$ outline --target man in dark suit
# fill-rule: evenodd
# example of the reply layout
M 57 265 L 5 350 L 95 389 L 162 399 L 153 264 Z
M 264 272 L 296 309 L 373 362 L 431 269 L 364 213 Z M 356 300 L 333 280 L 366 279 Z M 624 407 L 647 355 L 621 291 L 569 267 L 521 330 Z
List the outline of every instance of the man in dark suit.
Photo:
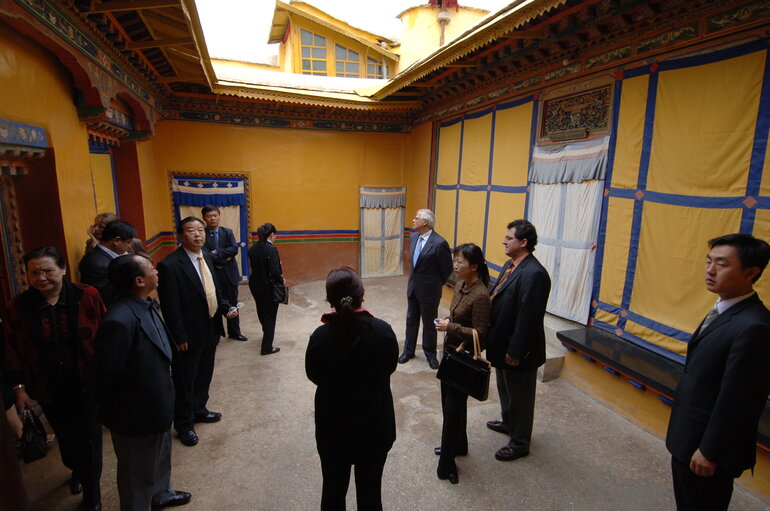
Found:
M 239 246 L 231 229 L 219 225 L 220 219 L 220 211 L 216 206 L 208 205 L 202 208 L 201 213 L 206 224 L 206 239 L 205 246 L 213 258 L 215 271 L 221 284 L 223 293 L 231 305 L 238 304 L 238 285 L 240 281 L 240 274 L 236 259 L 239 252 Z M 235 340 L 244 341 L 249 340 L 241 334 L 238 317 L 227 319 L 227 333 L 228 337 Z
M 720 297 L 689 341 L 684 373 L 677 387 L 665 444 L 672 455 L 672 469 L 675 497 L 678 510 L 727 510 L 731 499 L 734 478 L 755 465 L 758 422 L 770 391 L 770 313 L 753 289 L 753 284 L 760 276 L 770 260 L 770 245 L 748 234 L 730 234 L 710 240 L 705 270 L 706 289 Z
M 500 398 L 502 421 L 490 421 L 486 424 L 490 429 L 509 435 L 509 443 L 496 452 L 495 458 L 501 461 L 511 461 L 529 454 L 533 423 L 537 370 L 545 361 L 544 316 L 551 285 L 549 274 L 532 253 L 537 243 L 536 228 L 528 220 L 516 220 L 509 223 L 503 242 L 506 256 L 510 258 L 504 265 L 497 283 L 490 288 L 492 304 L 490 326 L 486 339 L 487 358 L 495 368 L 498 391 Z
M 120 296 L 103 318 L 95 339 L 94 379 L 99 421 L 110 429 L 112 441 L 117 459 L 117 482 L 121 511 L 147 511 L 151 508 L 182 505 L 190 501 L 191 493 L 171 490 L 171 428 L 174 406 L 174 390 L 171 372 L 171 364 L 175 349 L 171 341 L 170 334 L 156 311 L 150 295 L 157 287 L 157 272 L 149 259 L 142 256 L 129 254 L 113 259 L 109 265 L 108 274 L 110 281 Z
M 411 272 L 408 280 L 407 291 L 408 305 L 406 321 L 406 335 L 404 349 L 398 360 L 402 365 L 415 356 L 416 342 L 420 323 L 422 319 L 422 347 L 431 369 L 437 369 L 439 364 L 436 355 L 436 346 L 437 334 L 434 324 L 442 294 L 442 287 L 452 271 L 452 256 L 447 242 L 433 230 L 435 219 L 434 213 L 426 208 L 417 211 L 413 221 L 414 232 L 410 239 L 410 252 Z
M 118 297 L 118 293 L 108 279 L 108 266 L 111 260 L 127 252 L 137 231 L 131 224 L 119 220 L 115 220 L 106 225 L 102 232 L 102 241 L 91 250 L 87 251 L 81 260 L 78 267 L 80 274 L 80 282 L 94 287 L 98 290 L 105 305 L 109 307 Z
M 174 359 L 174 379 L 176 395 L 174 426 L 183 444 L 189 446 L 197 444 L 199 439 L 193 427 L 196 422 L 218 422 L 221 418 L 221 413 L 209 411 L 206 407 L 209 396 L 209 388 L 213 373 L 216 347 L 223 332 L 221 314 L 229 318 L 237 315 L 238 311 L 222 296 L 216 283 L 211 255 L 201 249 L 205 242 L 205 223 L 196 217 L 186 217 L 179 224 L 176 230 L 182 245 L 158 264 L 159 280 L 158 290 L 161 308 L 166 323 L 179 350 L 179 356 Z

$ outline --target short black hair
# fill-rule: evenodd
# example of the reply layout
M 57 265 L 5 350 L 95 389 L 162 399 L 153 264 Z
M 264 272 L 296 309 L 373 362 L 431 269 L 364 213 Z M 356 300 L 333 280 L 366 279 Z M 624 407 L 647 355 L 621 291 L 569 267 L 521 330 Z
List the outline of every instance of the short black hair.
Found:
M 144 256 L 136 254 L 124 254 L 111 260 L 108 266 L 108 278 L 110 282 L 120 294 L 129 294 L 134 287 L 136 278 L 145 276 L 144 271 L 140 264 L 141 259 L 150 259 Z
M 208 213 L 212 211 L 217 211 L 215 212 L 220 213 L 219 207 L 212 205 L 205 205 L 201 210 L 201 214 L 204 218 L 207 213 Z
M 63 269 L 66 267 L 66 263 L 65 259 L 59 250 L 54 247 L 48 246 L 42 246 L 44 247 L 39 247 L 24 255 L 22 259 L 25 265 L 28 265 L 29 261 L 45 257 L 49 257 L 53 259 L 58 267 Z
M 102 241 L 109 241 L 117 237 L 122 240 L 132 240 L 137 234 L 137 229 L 129 223 L 121 220 L 114 220 L 106 225 L 102 233 Z
M 183 234 L 185 225 L 194 221 L 198 222 L 205 227 L 206 223 L 201 219 L 197 217 L 193 216 L 188 216 L 180 221 L 178 225 L 176 230 L 176 234 L 179 235 Z
M 530 253 L 534 251 L 538 239 L 536 230 L 533 224 L 527 220 L 523 219 L 518 219 L 507 224 L 507 229 L 515 228 L 515 236 L 519 241 L 526 239 L 527 243 L 524 248 Z
M 758 268 L 759 272 L 755 277 L 752 282 L 756 282 L 762 274 L 770 259 L 770 245 L 763 240 L 746 233 L 734 233 L 717 237 L 708 241 L 709 249 L 719 246 L 725 245 L 732 246 L 736 249 L 741 266 L 744 269 L 754 267 Z

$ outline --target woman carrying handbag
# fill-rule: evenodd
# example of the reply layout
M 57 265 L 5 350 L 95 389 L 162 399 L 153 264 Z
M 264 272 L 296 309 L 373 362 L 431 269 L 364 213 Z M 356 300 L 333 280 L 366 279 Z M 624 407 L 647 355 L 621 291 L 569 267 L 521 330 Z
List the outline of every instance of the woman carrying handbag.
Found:
M 489 274 L 482 250 L 476 244 L 466 243 L 455 248 L 453 252 L 453 267 L 458 280 L 458 284 L 450 307 L 450 318 L 436 321 L 436 330 L 446 332 L 443 350 L 474 349 L 474 329 L 482 348 L 485 335 L 489 327 L 491 303 L 488 292 Z M 447 479 L 453 484 L 458 484 L 459 478 L 455 457 L 468 454 L 468 444 L 466 428 L 468 395 L 451 387 L 442 381 L 441 392 L 443 419 L 441 446 L 433 450 L 440 456 L 436 474 L 439 479 Z

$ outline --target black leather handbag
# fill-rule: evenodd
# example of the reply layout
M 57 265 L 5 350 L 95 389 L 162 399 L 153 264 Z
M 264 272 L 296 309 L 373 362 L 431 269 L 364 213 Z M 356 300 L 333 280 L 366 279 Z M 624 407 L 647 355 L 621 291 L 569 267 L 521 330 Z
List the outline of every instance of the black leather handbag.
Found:
M 46 456 L 48 447 L 46 430 L 38 417 L 32 410 L 25 408 L 22 414 L 23 428 L 20 443 L 20 447 L 22 458 L 25 463 L 30 463 Z
M 274 302 L 280 304 L 288 304 L 289 298 L 289 294 L 288 287 L 282 283 L 277 283 L 271 280 L 273 298 Z
M 463 350 L 464 343 L 456 350 L 445 346 L 442 359 L 436 377 L 446 384 L 480 401 L 485 401 L 488 397 L 490 374 L 490 363 L 481 357 L 478 334 L 474 328 L 473 333 L 473 354 Z

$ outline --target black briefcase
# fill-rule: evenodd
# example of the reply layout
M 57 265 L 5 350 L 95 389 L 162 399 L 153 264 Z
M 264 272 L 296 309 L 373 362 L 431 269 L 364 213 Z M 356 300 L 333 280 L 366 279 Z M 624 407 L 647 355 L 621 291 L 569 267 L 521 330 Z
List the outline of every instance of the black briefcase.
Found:
M 30 463 L 46 456 L 47 452 L 47 434 L 45 429 L 40 420 L 32 410 L 25 408 L 22 414 L 23 426 L 22 435 L 20 441 L 20 450 L 24 463 Z
M 474 342 L 474 355 L 461 349 L 456 351 L 448 347 L 443 348 L 443 356 L 437 374 L 437 378 L 443 381 L 447 385 L 480 401 L 485 401 L 488 397 L 490 374 L 490 363 L 481 357 L 477 332 L 473 330 Z

